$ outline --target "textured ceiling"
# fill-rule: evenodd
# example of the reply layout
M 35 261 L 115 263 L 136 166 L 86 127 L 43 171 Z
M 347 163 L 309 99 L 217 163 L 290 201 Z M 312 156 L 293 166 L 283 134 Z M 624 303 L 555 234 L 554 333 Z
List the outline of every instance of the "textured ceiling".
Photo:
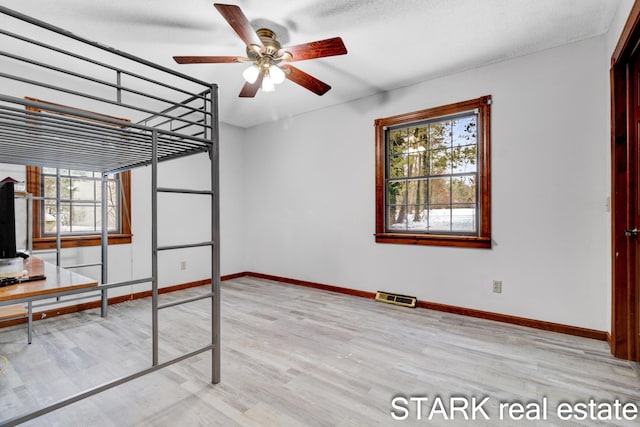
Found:
M 244 45 L 208 0 L 2 0 L 2 5 L 61 27 L 76 34 L 220 85 L 220 120 L 237 126 L 246 127 L 338 104 L 448 74 L 523 55 L 602 34 L 607 31 L 619 4 L 618 0 L 355 0 L 329 1 L 305 0 L 252 0 L 234 1 L 256 27 L 267 26 L 275 31 L 283 45 L 292 45 L 341 35 L 349 52 L 345 55 L 295 63 L 297 67 L 331 85 L 334 89 L 320 97 L 288 81 L 278 86 L 273 93 L 258 93 L 255 98 L 242 99 L 237 96 L 243 84 L 241 74 L 246 64 L 206 64 L 176 65 L 172 59 L 172 55 L 244 55 Z

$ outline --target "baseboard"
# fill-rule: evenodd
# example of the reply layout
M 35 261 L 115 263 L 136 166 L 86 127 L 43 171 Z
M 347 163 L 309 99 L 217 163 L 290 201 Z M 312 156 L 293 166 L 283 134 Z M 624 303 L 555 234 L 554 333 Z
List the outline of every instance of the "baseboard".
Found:
M 417 306 L 423 308 L 444 312 L 467 316 L 527 327 L 581 337 L 605 341 L 607 340 L 607 332 L 568 325 L 514 316 L 455 306 L 422 301 L 418 300 Z
M 417 307 L 438 311 L 495 321 L 576 336 L 604 341 L 611 343 L 611 337 L 608 332 L 526 318 L 467 308 L 418 300 Z M 247 271 L 228 275 L 221 276 L 221 281 L 225 281 L 245 277 L 251 277 L 265 279 L 298 286 L 306 287 L 371 299 L 375 299 L 375 292 L 371 292 L 301 280 L 266 274 Z M 33 313 L 33 320 L 38 320 L 100 307 L 100 301 L 91 301 L 85 303 L 77 304 Z M 162 294 L 209 284 L 210 280 L 207 279 L 160 288 L 158 293 Z M 109 298 L 109 305 L 115 304 L 151 296 L 151 290 Z M 0 328 L 27 322 L 27 318 L 23 318 L 0 322 Z
M 300 280 L 265 274 L 252 272 L 246 272 L 242 275 L 246 276 L 264 279 L 271 280 L 294 285 L 324 290 L 334 292 L 366 298 L 375 298 L 375 292 L 371 292 L 358 290 L 331 285 L 322 284 L 318 283 Z
M 565 334 L 604 341 L 611 341 L 608 332 L 538 320 L 473 309 L 418 300 L 417 307 L 438 311 L 495 321 Z M 292 279 L 273 275 L 251 272 L 244 272 L 236 274 L 235 278 L 245 276 L 266 279 L 284 283 L 335 292 L 367 298 L 375 299 L 375 292 L 370 292 L 351 289 L 342 287 Z
M 250 273 L 246 272 L 242 272 L 238 273 L 226 275 L 221 276 L 221 281 L 225 281 L 239 278 L 247 276 Z

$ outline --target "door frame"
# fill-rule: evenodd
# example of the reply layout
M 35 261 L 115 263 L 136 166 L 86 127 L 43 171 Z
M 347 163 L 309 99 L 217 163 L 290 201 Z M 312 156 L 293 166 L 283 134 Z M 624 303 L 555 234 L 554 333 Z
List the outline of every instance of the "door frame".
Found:
M 630 360 L 640 361 L 639 315 L 640 309 L 639 294 L 640 266 L 638 262 L 638 241 L 640 235 L 628 237 L 625 233 L 626 229 L 640 228 L 640 202 L 638 194 L 640 190 L 640 170 L 639 133 L 634 123 L 640 122 L 640 114 L 632 103 L 640 92 L 638 80 L 632 70 L 633 62 L 640 59 L 640 0 L 635 1 L 620 38 L 612 56 L 610 74 L 611 84 L 611 214 L 612 260 L 611 335 L 610 344 L 612 354 L 617 357 Z

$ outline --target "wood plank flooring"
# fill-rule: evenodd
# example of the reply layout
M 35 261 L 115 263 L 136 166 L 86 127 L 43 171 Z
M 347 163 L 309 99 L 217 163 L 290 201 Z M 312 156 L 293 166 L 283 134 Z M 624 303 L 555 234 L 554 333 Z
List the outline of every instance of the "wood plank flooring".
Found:
M 361 298 L 251 278 L 242 278 L 222 283 L 222 383 L 211 385 L 211 353 L 206 353 L 25 423 L 31 426 L 357 426 L 416 425 L 447 426 L 468 425 L 604 425 L 592 420 L 561 421 L 555 411 L 561 402 L 612 402 L 616 399 L 640 406 L 640 378 L 636 364 L 612 358 L 604 342 L 427 310 L 397 307 Z M 111 306 L 106 320 L 95 310 L 34 322 L 34 344 L 27 345 L 24 324 L 0 330 L 0 422 L 36 409 L 88 388 L 150 366 L 151 357 L 150 300 L 144 299 Z M 160 311 L 160 361 L 197 348 L 210 341 L 209 301 L 201 301 Z M 490 417 L 466 422 L 459 412 L 453 421 L 439 416 L 426 420 L 431 403 L 438 396 L 447 404 L 450 397 L 489 397 L 484 408 Z M 536 403 L 548 399 L 548 420 L 515 421 L 508 417 L 499 420 L 499 404 L 505 402 Z M 395 421 L 390 414 L 404 415 L 391 404 L 393 397 L 428 397 L 419 421 L 415 405 L 407 407 L 405 421 Z M 206 286 L 160 296 L 162 301 L 188 297 L 208 291 Z M 606 421 L 605 425 L 640 425 L 635 421 Z

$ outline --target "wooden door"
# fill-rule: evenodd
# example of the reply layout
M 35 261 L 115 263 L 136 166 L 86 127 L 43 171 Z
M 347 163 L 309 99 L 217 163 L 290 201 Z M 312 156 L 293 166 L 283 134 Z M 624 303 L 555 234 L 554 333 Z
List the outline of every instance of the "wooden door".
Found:
M 639 361 L 640 357 L 640 310 L 640 282 L 639 278 L 640 272 L 639 251 L 640 239 L 640 198 L 638 193 L 640 189 L 640 53 L 636 49 L 628 64 L 628 79 L 629 91 L 628 95 L 629 113 L 628 120 L 631 124 L 628 135 L 629 145 L 627 168 L 627 176 L 629 189 L 626 220 L 628 225 L 624 230 L 628 248 L 627 273 L 628 300 L 629 310 L 628 318 L 629 352 L 629 359 Z
M 612 57 L 611 80 L 611 111 L 612 141 L 611 145 L 612 175 L 611 211 L 612 217 L 612 305 L 611 348 L 613 354 L 618 357 L 630 360 L 640 361 L 640 190 L 640 2 L 636 0 L 616 48 Z

